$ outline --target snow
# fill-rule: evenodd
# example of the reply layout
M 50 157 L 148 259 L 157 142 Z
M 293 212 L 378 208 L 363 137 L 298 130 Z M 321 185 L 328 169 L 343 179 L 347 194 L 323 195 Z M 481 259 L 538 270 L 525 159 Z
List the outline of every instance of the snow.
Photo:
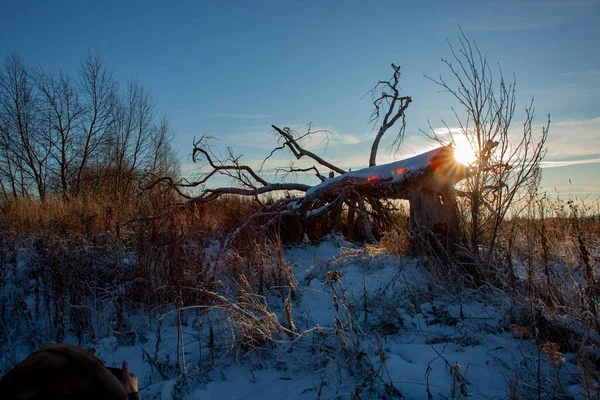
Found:
M 292 308 L 295 321 L 299 331 L 317 329 L 308 342 L 322 341 L 318 346 L 324 354 L 312 354 L 308 347 L 300 342 L 291 349 L 289 339 L 283 339 L 280 344 L 283 350 L 268 350 L 265 357 L 249 357 L 247 361 L 230 362 L 211 372 L 208 381 L 191 390 L 189 399 L 221 398 L 226 399 L 310 399 L 318 397 L 350 399 L 360 383 L 360 377 L 351 377 L 345 370 L 348 355 L 339 354 L 345 340 L 351 343 L 345 351 L 365 354 L 365 364 L 381 372 L 382 380 L 376 385 L 382 393 L 400 393 L 407 399 L 428 399 L 428 389 L 434 398 L 456 398 L 462 388 L 450 371 L 454 366 L 466 381 L 464 390 L 475 398 L 508 398 L 510 385 L 520 383 L 526 390 L 530 386 L 538 350 L 531 343 L 516 337 L 505 329 L 507 325 L 502 310 L 503 302 L 492 294 L 464 293 L 461 319 L 459 305 L 438 300 L 428 301 L 428 273 L 418 260 L 396 258 L 383 254 L 370 255 L 368 249 L 358 248 L 337 237 L 330 238 L 316 246 L 300 246 L 289 249 L 285 256 L 293 268 L 299 294 Z M 346 307 L 354 310 L 354 316 L 347 310 L 335 311 L 333 304 L 335 294 L 346 298 Z M 354 332 L 345 332 L 335 339 L 335 317 L 345 325 L 353 327 Z M 339 286 L 326 284 L 327 273 L 334 270 L 341 272 Z M 552 375 L 546 363 L 542 363 L 543 375 Z M 367 314 L 360 310 L 367 298 Z
M 320 184 L 312 187 L 306 193 L 306 197 L 310 197 L 318 191 L 324 190 L 327 186 L 332 185 L 344 180 L 356 178 L 368 180 L 383 181 L 391 181 L 395 183 L 399 182 L 407 177 L 418 173 L 426 168 L 434 157 L 439 154 L 443 146 L 413 157 L 377 166 L 365 168 L 343 174 L 326 180 Z
M 183 315 L 182 333 L 188 380 L 177 373 L 177 348 L 181 346 L 175 312 L 163 314 L 161 327 L 147 323 L 135 346 L 120 346 L 115 337 L 104 338 L 94 345 L 97 355 L 110 366 L 119 366 L 123 360 L 128 360 L 132 371 L 138 375 L 142 399 L 255 399 L 268 400 L 377 398 L 398 399 L 459 398 L 461 393 L 484 399 L 517 397 L 529 398 L 536 388 L 538 350 L 533 343 L 510 332 L 505 310 L 507 299 L 487 288 L 454 293 L 437 284 L 422 259 L 400 258 L 383 253 L 375 247 L 358 247 L 336 236 L 330 236 L 316 245 L 305 244 L 288 248 L 285 256 L 292 269 L 297 291 L 292 302 L 292 313 L 299 335 L 295 336 L 281 332 L 274 334 L 272 343 L 256 344 L 243 351 L 236 345 L 231 324 L 226 313 L 218 308 L 202 315 L 202 329 L 197 329 L 196 308 L 189 308 Z M 283 324 L 286 320 L 280 288 L 267 295 L 270 309 Z M 550 396 L 557 375 L 545 359 L 540 364 L 546 398 Z M 560 373 L 568 397 L 583 398 L 570 378 L 574 372 L 567 364 Z M 213 350 L 209 345 L 209 324 L 214 329 Z M 157 364 L 162 365 L 162 374 L 157 371 Z M 143 322 L 131 321 L 139 327 Z
M 442 147 L 440 147 L 413 157 L 397 161 L 390 163 L 349 172 L 343 175 L 337 177 L 337 179 L 344 177 L 353 177 L 370 179 L 385 180 L 394 179 L 394 181 L 401 180 L 403 176 L 407 175 L 426 168 L 434 157 L 440 153 Z

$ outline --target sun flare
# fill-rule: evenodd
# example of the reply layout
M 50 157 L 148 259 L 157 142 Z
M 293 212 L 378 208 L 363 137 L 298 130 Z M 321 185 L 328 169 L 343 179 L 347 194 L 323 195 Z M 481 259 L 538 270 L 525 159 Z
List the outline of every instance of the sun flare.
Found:
M 475 152 L 466 137 L 456 135 L 454 138 L 454 156 L 456 160 L 460 163 L 464 165 L 469 165 L 475 162 L 477 158 Z

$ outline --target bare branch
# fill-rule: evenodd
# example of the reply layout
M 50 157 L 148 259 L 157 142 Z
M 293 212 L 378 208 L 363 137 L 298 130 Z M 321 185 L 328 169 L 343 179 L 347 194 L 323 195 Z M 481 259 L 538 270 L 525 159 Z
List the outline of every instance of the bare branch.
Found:
M 320 181 L 324 181 L 326 179 L 314 165 L 310 167 L 304 168 L 298 168 L 293 166 L 293 164 L 286 168 L 276 168 L 275 170 L 279 172 L 283 172 L 286 174 L 292 174 L 305 172 L 314 171 L 316 176 Z
M 400 67 L 393 64 L 390 65 L 394 71 L 392 77 L 389 81 L 379 81 L 377 84 L 370 92 L 372 96 L 374 108 L 371 114 L 369 122 L 376 122 L 383 113 L 384 117 L 372 145 L 369 160 L 369 166 L 372 167 L 376 165 L 376 158 L 380 142 L 386 131 L 390 128 L 402 117 L 402 123 L 398 133 L 394 141 L 393 146 L 398 147 L 403 139 L 405 127 L 405 112 L 412 100 L 410 96 L 400 96 L 399 80 L 400 76 Z
M 320 157 L 313 153 L 305 149 L 300 145 L 298 140 L 294 137 L 293 132 L 288 128 L 281 129 L 274 125 L 271 125 L 281 137 L 284 141 L 284 146 L 288 147 L 294 156 L 298 159 L 300 159 L 305 156 L 312 159 L 321 165 L 340 174 L 344 174 L 346 171 L 326 161 Z M 301 137 L 302 139 L 311 133 L 310 129 L 309 132 Z
M 198 161 L 197 155 L 198 153 L 202 154 L 213 169 L 210 174 L 210 177 L 216 173 L 224 171 L 241 171 L 246 172 L 257 182 L 264 186 L 269 183 L 263 179 L 248 166 L 239 164 L 239 157 L 235 158 L 230 155 L 230 159 L 234 163 L 230 165 L 224 164 L 218 160 L 214 160 L 209 151 L 207 150 L 206 137 L 203 136 L 200 140 L 195 143 L 192 156 L 194 162 Z M 206 182 L 207 178 L 202 183 Z

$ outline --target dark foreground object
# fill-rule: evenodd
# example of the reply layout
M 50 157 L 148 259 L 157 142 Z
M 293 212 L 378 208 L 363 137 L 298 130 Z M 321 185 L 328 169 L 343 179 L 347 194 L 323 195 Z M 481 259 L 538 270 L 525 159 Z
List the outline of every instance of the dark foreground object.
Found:
M 57 344 L 41 348 L 30 355 L 6 374 L 0 381 L 0 399 L 5 400 L 19 399 L 28 400 L 57 399 L 65 400 L 70 399 L 101 400 L 128 400 L 128 393 L 119 380 L 99 359 L 83 349 L 75 346 L 64 344 Z

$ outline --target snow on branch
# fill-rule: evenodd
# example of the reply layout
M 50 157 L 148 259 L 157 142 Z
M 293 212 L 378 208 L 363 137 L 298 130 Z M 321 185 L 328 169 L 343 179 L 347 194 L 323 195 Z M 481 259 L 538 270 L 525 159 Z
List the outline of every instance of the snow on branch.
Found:
M 418 188 L 438 192 L 442 192 L 467 176 L 467 168 L 463 166 L 454 159 L 454 149 L 450 146 L 444 146 L 413 157 L 378 166 L 366 168 L 354 171 L 326 180 L 320 184 L 312 187 L 307 191 L 303 199 L 301 209 L 306 210 L 310 209 L 313 202 L 318 199 L 322 201 L 341 196 L 345 198 L 353 198 L 359 196 L 367 196 L 382 199 L 398 198 L 408 199 L 409 190 Z

